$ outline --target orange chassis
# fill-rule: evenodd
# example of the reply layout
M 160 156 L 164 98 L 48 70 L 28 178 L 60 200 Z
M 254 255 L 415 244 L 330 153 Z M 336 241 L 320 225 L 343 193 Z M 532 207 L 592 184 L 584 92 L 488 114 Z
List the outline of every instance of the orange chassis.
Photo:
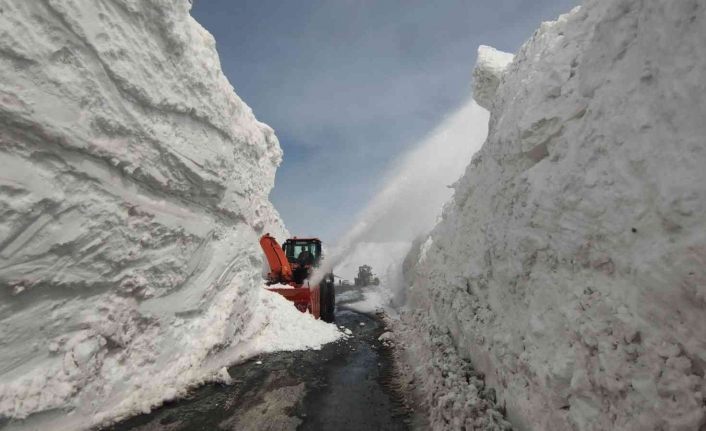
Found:
M 295 307 L 302 312 L 310 312 L 317 320 L 320 316 L 320 290 L 319 285 L 309 286 L 303 286 L 292 283 L 293 288 L 276 288 L 268 287 L 267 289 L 273 292 L 280 294 L 288 300 L 294 303 Z
M 293 303 L 298 310 L 311 313 L 316 319 L 320 319 L 320 288 L 318 284 L 314 285 L 310 285 L 307 279 L 301 285 L 295 282 L 293 276 L 293 270 L 281 247 L 273 237 L 268 234 L 264 234 L 260 240 L 260 244 L 267 258 L 270 268 L 268 275 L 268 285 L 277 284 L 287 284 L 292 288 L 280 288 L 268 287 L 268 290 L 278 293 Z

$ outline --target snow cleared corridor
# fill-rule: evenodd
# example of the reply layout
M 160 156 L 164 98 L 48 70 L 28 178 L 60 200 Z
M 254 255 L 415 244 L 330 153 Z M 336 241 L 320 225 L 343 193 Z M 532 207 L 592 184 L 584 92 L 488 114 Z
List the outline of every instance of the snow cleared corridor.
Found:
M 410 404 L 426 418 L 416 426 L 438 430 L 617 430 L 704 431 L 706 423 L 706 5 L 702 1 L 584 0 L 581 6 L 541 26 L 514 55 L 481 45 L 472 78 L 474 98 L 445 120 L 413 151 L 400 157 L 380 191 L 325 262 L 349 279 L 359 264 L 370 263 L 381 272 L 382 286 L 344 294 L 338 299 L 359 312 L 387 311 L 386 330 L 355 328 L 369 346 L 384 346 L 395 371 L 395 395 L 375 392 L 390 414 L 396 402 Z M 343 344 L 360 342 L 346 330 L 299 312 L 282 297 L 263 289 L 265 269 L 258 238 L 266 232 L 282 240 L 291 236 L 269 198 L 283 153 L 273 129 L 258 121 L 224 75 L 213 37 L 191 17 L 189 0 L 0 0 L 0 430 L 82 430 L 108 426 L 180 399 L 207 383 L 233 385 L 234 367 L 258 355 L 287 351 L 311 358 L 335 356 Z M 283 429 L 324 427 L 333 422 L 285 414 Z M 231 428 L 247 417 L 220 418 Z M 383 430 L 409 425 L 383 420 Z M 329 413 L 341 408 L 343 398 L 334 400 Z M 121 423 L 141 426 L 140 418 Z

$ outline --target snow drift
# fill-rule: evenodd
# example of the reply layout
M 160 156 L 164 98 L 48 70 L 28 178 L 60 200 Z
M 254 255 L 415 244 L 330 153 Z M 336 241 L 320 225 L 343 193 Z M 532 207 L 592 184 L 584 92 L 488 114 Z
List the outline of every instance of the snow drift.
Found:
M 282 153 L 272 129 L 256 120 L 223 75 L 212 36 L 191 18 L 188 0 L 27 1 L 0 1 L 0 191 L 0 418 L 28 419 L 19 426 L 53 420 L 52 429 L 77 429 L 150 407 L 182 393 L 186 386 L 213 378 L 229 360 L 225 353 L 272 322 L 263 317 L 250 321 L 268 300 L 261 292 L 261 255 L 257 236 L 266 231 L 281 238 L 287 235 L 268 197 Z
M 489 62 L 480 61 L 475 75 L 498 78 L 475 81 L 479 103 L 491 109 L 488 138 L 458 183 L 438 225 L 420 248 L 411 275 L 411 303 L 421 310 L 429 309 L 434 324 L 449 332 L 458 351 L 483 372 L 518 429 L 585 430 L 698 430 L 706 423 L 704 408 L 706 351 L 706 138 L 706 13 L 703 2 L 687 0 L 677 2 L 609 1 L 586 0 L 581 8 L 541 26 L 504 71 L 485 67 Z

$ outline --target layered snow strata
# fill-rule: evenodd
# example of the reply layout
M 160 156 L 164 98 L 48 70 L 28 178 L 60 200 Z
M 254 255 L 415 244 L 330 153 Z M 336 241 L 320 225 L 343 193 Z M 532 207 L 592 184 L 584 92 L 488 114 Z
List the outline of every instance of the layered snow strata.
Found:
M 441 221 L 420 248 L 411 279 L 410 302 L 430 311 L 437 326 L 450 332 L 460 354 L 468 356 L 495 389 L 515 426 L 520 429 L 585 430 L 693 430 L 704 428 L 706 344 L 706 136 L 706 43 L 706 10 L 699 0 L 664 2 L 586 0 L 581 8 L 542 26 L 520 50 L 501 78 L 492 107 L 488 139 L 455 187 L 455 196 L 445 209 Z
M 1 0 L 0 5 L 0 303 L 0 418 L 23 418 L 43 411 L 42 419 L 57 417 L 54 429 L 83 427 L 151 406 L 179 393 L 185 386 L 208 378 L 221 367 L 218 351 L 238 343 L 259 299 L 261 259 L 257 236 L 266 231 L 283 238 L 284 229 L 268 198 L 282 153 L 272 129 L 256 120 L 223 75 L 212 36 L 190 17 L 188 0 L 63 0 L 23 1 Z

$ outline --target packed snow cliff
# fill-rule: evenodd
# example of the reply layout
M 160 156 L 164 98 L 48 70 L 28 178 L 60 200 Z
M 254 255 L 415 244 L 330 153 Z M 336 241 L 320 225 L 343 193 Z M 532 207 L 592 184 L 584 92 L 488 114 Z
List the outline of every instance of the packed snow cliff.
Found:
M 541 27 L 505 68 L 492 67 L 504 62 L 487 49 L 479 61 L 475 85 L 479 103 L 491 109 L 488 139 L 461 177 L 437 227 L 415 253 L 408 272 L 410 305 L 419 310 L 430 310 L 432 324 L 449 333 L 459 353 L 470 359 L 494 389 L 516 429 L 559 430 L 703 430 L 705 418 L 706 320 L 706 109 L 706 8 L 702 1 L 646 2 L 637 0 L 587 1 L 579 8 Z M 451 426 L 441 418 L 432 424 L 439 429 Z M 425 312 L 415 323 L 428 326 Z
M 26 419 L 28 428 L 37 417 L 52 421 L 52 429 L 82 428 L 152 406 L 182 393 L 186 386 L 215 377 L 226 363 L 243 352 L 233 348 L 268 324 L 267 316 L 252 317 L 270 301 L 260 290 L 262 261 L 257 236 L 267 231 L 282 239 L 286 233 L 268 197 L 282 153 L 272 129 L 256 120 L 249 107 L 240 100 L 221 71 L 213 37 L 191 18 L 188 0 L 0 1 L 0 245 L 0 418 Z

